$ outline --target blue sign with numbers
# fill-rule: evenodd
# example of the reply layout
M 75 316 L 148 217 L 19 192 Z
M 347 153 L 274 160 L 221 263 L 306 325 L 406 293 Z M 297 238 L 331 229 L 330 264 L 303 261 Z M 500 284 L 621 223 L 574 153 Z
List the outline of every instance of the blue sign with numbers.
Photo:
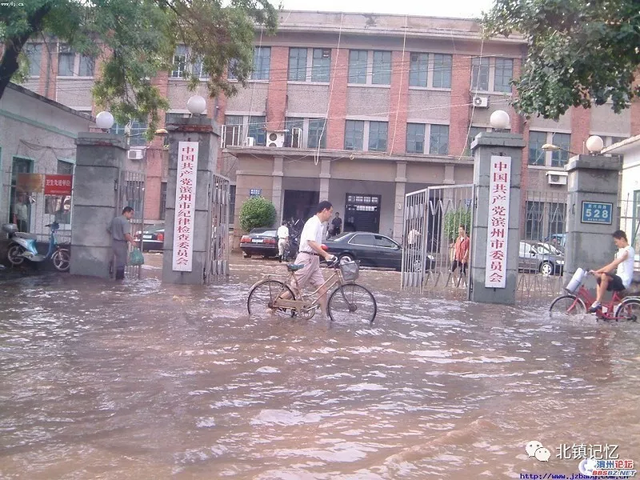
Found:
M 611 225 L 612 223 L 613 203 L 591 202 L 582 201 L 582 214 L 581 223 Z

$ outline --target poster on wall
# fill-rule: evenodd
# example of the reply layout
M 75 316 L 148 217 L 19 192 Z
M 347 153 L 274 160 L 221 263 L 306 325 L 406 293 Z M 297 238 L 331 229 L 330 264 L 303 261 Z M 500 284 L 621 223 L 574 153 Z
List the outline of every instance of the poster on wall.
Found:
M 485 284 L 486 288 L 506 288 L 508 233 L 511 174 L 512 157 L 496 156 L 491 156 L 489 192 L 488 227 Z
M 72 192 L 73 175 L 51 175 L 45 175 L 44 195 L 65 196 L 70 196 Z
M 178 153 L 177 178 L 175 204 L 175 214 L 173 244 L 173 271 L 186 272 L 192 272 L 193 239 L 194 235 L 196 188 L 198 151 L 199 142 L 179 142 Z

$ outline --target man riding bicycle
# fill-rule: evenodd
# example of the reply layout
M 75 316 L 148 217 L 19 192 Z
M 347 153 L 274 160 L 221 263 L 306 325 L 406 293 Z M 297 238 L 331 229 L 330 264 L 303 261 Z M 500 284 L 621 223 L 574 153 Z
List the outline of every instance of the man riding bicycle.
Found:
M 322 286 L 324 282 L 324 278 L 320 269 L 320 257 L 329 262 L 334 261 L 335 257 L 322 249 L 323 231 L 323 224 L 329 221 L 333 212 L 333 208 L 331 202 L 324 201 L 319 203 L 316 209 L 316 214 L 308 220 L 305 224 L 301 235 L 299 251 L 295 263 L 305 267 L 295 273 L 298 286 L 303 289 L 307 284 L 311 284 L 314 288 L 318 288 Z M 319 302 L 323 315 L 326 316 L 327 306 L 326 290 L 320 290 L 318 293 L 320 298 Z
M 625 232 L 621 230 L 617 230 L 612 234 L 615 244 L 619 249 L 614 261 L 603 267 L 597 270 L 589 271 L 596 276 L 598 285 L 596 301 L 590 307 L 589 312 L 594 313 L 601 309 L 601 303 L 606 291 L 615 291 L 619 292 L 628 288 L 632 284 L 635 251 L 629 244 Z M 611 274 L 616 268 L 616 274 Z

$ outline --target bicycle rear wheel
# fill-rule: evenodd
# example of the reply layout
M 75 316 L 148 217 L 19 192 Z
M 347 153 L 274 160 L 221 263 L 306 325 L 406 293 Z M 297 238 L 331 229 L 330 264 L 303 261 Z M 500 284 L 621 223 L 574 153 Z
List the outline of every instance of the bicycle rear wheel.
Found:
M 640 319 L 640 300 L 634 298 L 622 302 L 617 308 L 615 313 L 615 317 L 629 321 L 638 322 Z
M 357 284 L 345 284 L 334 290 L 329 299 L 328 306 L 328 314 L 331 320 L 336 322 L 357 321 L 366 322 L 371 325 L 374 321 L 377 313 L 377 304 L 373 294 L 364 287 Z
M 567 294 L 557 297 L 551 304 L 549 310 L 551 317 L 568 316 L 583 316 L 586 312 L 586 307 L 583 301 L 576 296 Z
M 275 280 L 266 280 L 254 286 L 250 292 L 247 302 L 247 308 L 249 315 L 260 317 L 270 317 L 274 316 L 285 317 L 292 317 L 294 314 L 294 310 L 274 307 L 275 300 L 283 297 L 291 299 L 295 299 L 294 294 L 290 288 L 282 282 Z

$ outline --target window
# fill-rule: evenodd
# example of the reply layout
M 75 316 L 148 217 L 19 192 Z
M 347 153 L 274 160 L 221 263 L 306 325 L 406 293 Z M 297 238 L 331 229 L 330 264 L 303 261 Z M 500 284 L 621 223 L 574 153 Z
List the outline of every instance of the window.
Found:
M 495 70 L 494 91 L 497 91 L 511 93 L 511 87 L 510 82 L 513 77 L 513 60 L 511 59 L 496 58 L 495 63 Z
M 326 148 L 326 119 L 309 119 L 308 144 L 308 148 Z
M 59 49 L 58 60 L 58 76 L 74 76 L 74 70 L 75 54 L 68 45 L 60 45 Z
M 193 75 L 199 78 L 208 78 L 208 74 L 204 71 L 204 64 L 202 58 L 196 58 L 193 60 L 192 67 L 192 71 Z
M 331 55 L 331 49 L 325 49 L 317 48 L 313 50 L 312 72 L 311 77 L 311 82 L 330 82 Z
M 546 142 L 547 132 L 541 132 L 529 131 L 529 153 L 528 164 L 532 165 L 545 166 L 545 152 L 541 148 Z
M 79 57 L 79 76 L 84 77 L 94 77 L 94 67 L 95 63 L 93 57 L 87 55 L 81 54 Z
M 374 246 L 374 236 L 369 234 L 359 234 L 354 236 L 350 242 L 350 243 L 355 245 L 370 246 Z
M 555 167 L 561 167 L 565 165 L 569 158 L 569 152 L 571 145 L 571 138 L 570 134 L 566 134 L 554 133 L 551 142 L 562 150 L 553 151 L 551 165 Z
M 407 145 L 406 149 L 407 153 L 424 153 L 425 125 L 423 124 L 411 123 L 407 123 Z
M 229 224 L 232 225 L 234 224 L 235 211 L 236 197 L 236 185 L 230 185 L 229 196 L 230 197 L 229 202 Z
M 243 116 L 239 115 L 225 115 L 225 125 L 240 126 L 244 125 L 243 124 Z
M 303 129 L 304 123 L 304 119 L 294 118 L 285 118 L 285 128 L 287 131 L 285 134 L 285 140 L 284 147 L 290 147 L 294 146 L 293 143 L 293 129 Z M 297 147 L 299 145 L 294 145 Z
M 227 79 L 230 80 L 237 80 L 236 70 L 238 63 L 238 59 L 232 58 L 229 62 L 227 70 Z
M 307 59 L 307 48 L 289 48 L 289 64 L 288 81 L 306 81 Z
M 164 220 L 165 220 L 166 214 L 167 187 L 167 182 L 162 182 L 161 185 L 160 196 L 159 215 L 159 219 Z
M 410 64 L 409 85 L 411 86 L 426 87 L 428 78 L 427 74 L 428 70 L 428 54 L 424 53 L 411 53 L 410 58 Z
M 131 124 L 131 129 L 129 143 L 130 146 L 143 146 L 147 144 L 145 136 L 148 126 L 146 122 L 132 121 Z M 114 123 L 110 130 L 110 133 L 124 136 L 125 132 L 125 126 L 118 123 Z
M 248 133 L 248 137 L 252 137 L 255 138 L 255 146 L 266 146 L 266 116 L 255 116 L 253 117 L 249 117 Z
M 74 169 L 74 165 L 73 163 L 61 160 L 57 160 L 57 169 L 56 173 L 62 175 L 73 175 Z
M 176 49 L 173 59 L 173 69 L 171 73 L 171 78 L 183 78 L 185 74 L 187 65 L 187 55 L 188 51 L 187 47 L 183 45 L 179 45 Z
M 476 57 L 472 59 L 471 83 L 471 87 L 473 90 L 488 91 L 489 89 L 489 58 L 484 58 Z
M 548 236 L 556 234 L 565 234 L 566 203 L 549 203 L 549 215 Z
M 47 196 L 45 199 L 45 212 L 54 215 L 56 222 L 67 225 L 71 223 L 71 196 L 63 195 L 61 196 Z M 74 163 L 58 159 L 56 173 L 60 175 L 73 175 L 74 171 Z
M 377 122 L 371 121 L 369 127 L 369 134 L 368 151 L 375 151 L 386 152 L 387 148 L 388 126 L 388 122 Z
M 452 57 L 451 55 L 441 54 L 434 54 L 433 81 L 433 88 L 451 88 Z
M 345 150 L 363 150 L 364 128 L 364 121 L 347 120 L 345 126 L 345 142 L 344 146 Z
M 25 47 L 25 54 L 28 60 L 29 66 L 29 76 L 36 77 L 40 75 L 41 67 L 42 48 L 42 44 L 27 44 Z
M 373 69 L 372 84 L 385 85 L 390 85 L 391 81 L 391 73 L 392 69 L 391 62 L 391 52 L 387 51 L 373 51 Z
M 526 201 L 526 215 L 525 234 L 525 238 L 531 240 L 542 240 L 542 226 L 544 203 L 537 201 Z
M 430 144 L 429 153 L 431 154 L 448 155 L 449 129 L 449 125 L 430 125 Z
M 380 235 L 376 235 L 374 236 L 375 240 L 375 245 L 379 247 L 385 248 L 396 249 L 398 248 L 397 244 L 390 239 L 386 237 Z
M 349 55 L 349 64 L 348 83 L 357 84 L 366 84 L 368 55 L 368 52 L 364 50 L 350 50 Z
M 270 47 L 255 47 L 254 50 L 253 67 L 253 71 L 251 77 L 254 80 L 269 80 L 270 66 L 270 55 L 271 51 Z

